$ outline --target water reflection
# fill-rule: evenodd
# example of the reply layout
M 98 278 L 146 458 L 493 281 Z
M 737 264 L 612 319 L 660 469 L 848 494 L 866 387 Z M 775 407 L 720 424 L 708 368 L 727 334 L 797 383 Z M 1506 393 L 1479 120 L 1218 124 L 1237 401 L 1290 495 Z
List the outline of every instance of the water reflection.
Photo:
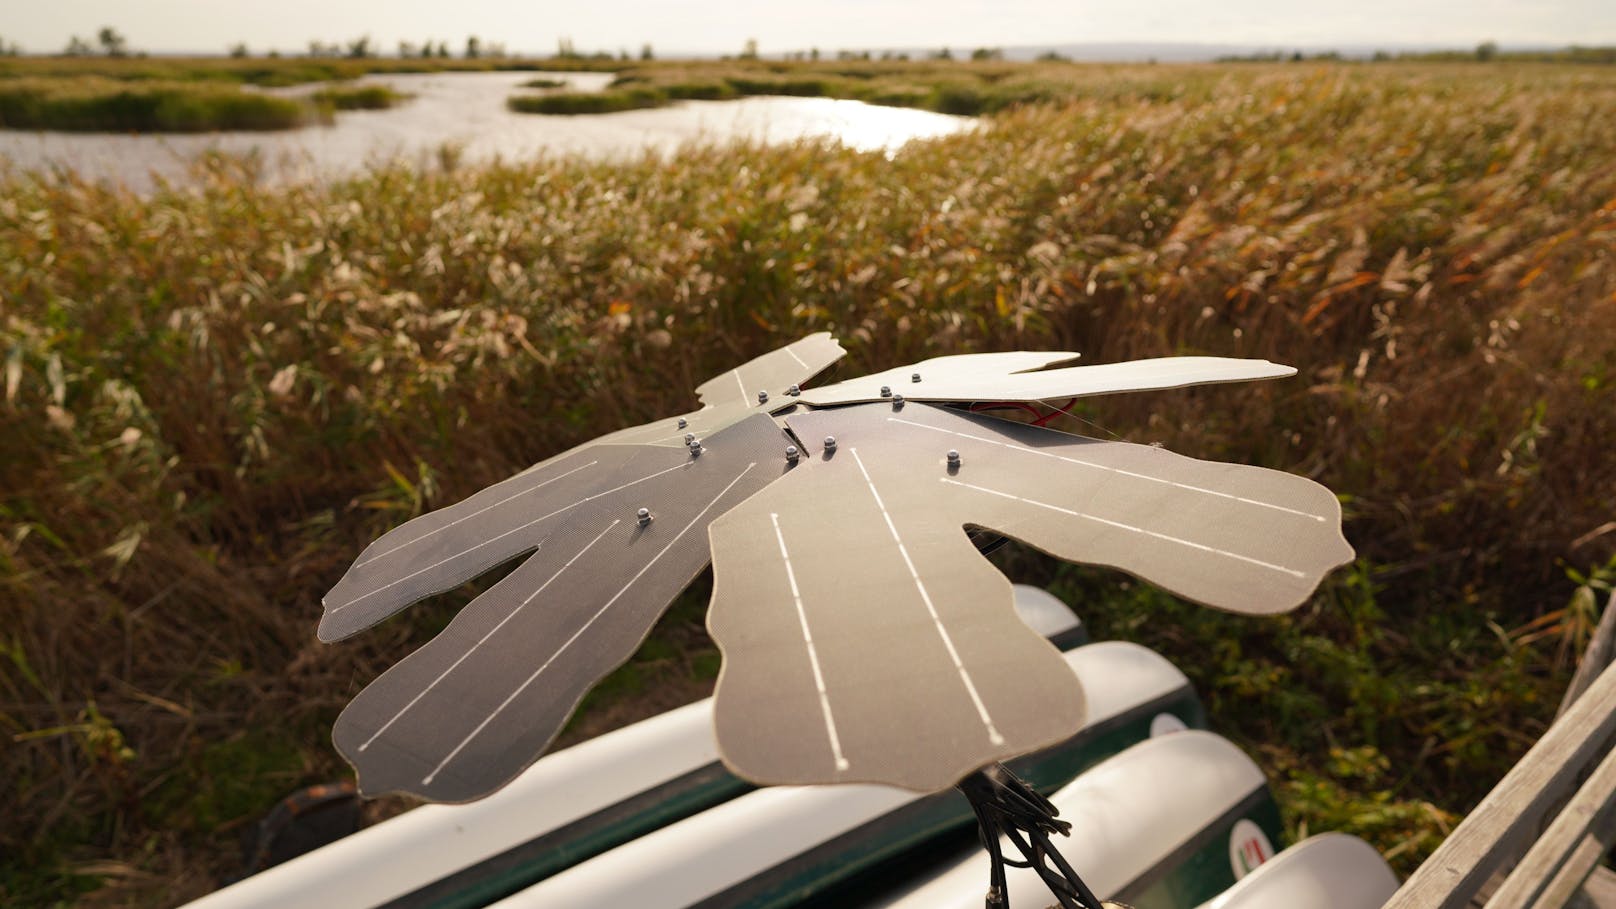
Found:
M 778 143 L 804 137 L 831 137 L 860 150 L 894 150 L 911 139 L 941 136 L 971 127 L 973 119 L 824 98 L 757 97 L 718 102 L 691 101 L 660 109 L 565 117 L 510 113 L 504 102 L 525 81 L 542 77 L 566 79 L 578 90 L 599 90 L 613 77 L 599 73 L 494 72 L 406 74 L 370 77 L 416 97 L 393 110 L 341 112 L 334 125 L 273 133 L 215 133 L 195 135 L 130 135 L 0 131 L 0 155 L 22 170 L 72 169 L 89 178 L 120 181 L 139 191 L 150 188 L 155 177 L 183 182 L 193 159 L 207 151 L 260 155 L 270 179 L 300 179 L 349 172 L 380 160 L 399 158 L 415 163 L 432 163 L 446 143 L 461 148 L 464 160 L 529 157 L 541 153 L 573 153 L 594 156 L 633 155 L 647 149 L 669 150 L 688 142 L 747 138 Z

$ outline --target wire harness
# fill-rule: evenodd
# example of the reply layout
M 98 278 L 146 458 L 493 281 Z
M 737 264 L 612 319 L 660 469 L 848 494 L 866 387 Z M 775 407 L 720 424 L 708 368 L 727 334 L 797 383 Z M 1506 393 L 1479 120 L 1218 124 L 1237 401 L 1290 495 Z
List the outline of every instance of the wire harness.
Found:
M 1029 868 L 1035 871 L 1056 897 L 1062 909 L 1105 909 L 1103 905 L 1051 842 L 1050 834 L 1069 835 L 1071 823 L 1058 818 L 1058 808 L 1000 762 L 972 773 L 956 785 L 969 801 L 978 821 L 980 838 L 991 859 L 990 884 L 985 903 L 986 909 L 1008 909 L 1006 867 Z M 1003 853 L 1001 835 L 1014 845 L 1024 858 L 1018 860 L 1006 857 Z

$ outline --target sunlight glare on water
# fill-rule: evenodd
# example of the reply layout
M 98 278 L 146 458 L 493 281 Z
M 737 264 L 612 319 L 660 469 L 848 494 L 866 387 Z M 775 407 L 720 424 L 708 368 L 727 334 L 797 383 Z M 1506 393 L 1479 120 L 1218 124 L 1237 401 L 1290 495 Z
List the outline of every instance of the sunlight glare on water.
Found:
M 21 171 L 71 168 L 84 177 L 125 183 L 136 190 L 150 189 L 155 177 L 183 183 L 196 156 L 209 152 L 259 155 L 271 180 L 303 179 L 339 175 L 391 158 L 429 166 L 446 144 L 459 149 L 462 160 L 523 159 L 539 154 L 579 154 L 594 157 L 633 155 L 648 150 L 669 151 L 688 143 L 746 139 L 778 143 L 816 137 L 832 138 L 858 150 L 894 152 L 909 140 L 937 137 L 973 127 L 975 119 L 826 98 L 752 97 L 729 101 L 690 101 L 663 108 L 569 117 L 511 113 L 504 104 L 523 82 L 540 77 L 568 79 L 576 90 L 599 90 L 613 79 L 608 73 L 489 72 L 404 74 L 371 77 L 363 81 L 385 83 L 416 97 L 391 110 L 341 112 L 333 125 L 277 132 L 228 132 L 188 135 L 140 135 L 0 131 L 0 155 Z

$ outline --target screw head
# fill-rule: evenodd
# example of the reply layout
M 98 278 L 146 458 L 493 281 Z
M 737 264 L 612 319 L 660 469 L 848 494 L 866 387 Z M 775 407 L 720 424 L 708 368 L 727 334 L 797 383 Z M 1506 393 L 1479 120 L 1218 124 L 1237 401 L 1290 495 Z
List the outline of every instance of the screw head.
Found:
M 834 436 L 828 436 L 824 438 L 823 446 L 826 451 L 833 451 L 836 449 L 837 443 Z
M 760 404 L 766 403 L 768 400 L 768 392 L 761 390 L 757 394 L 757 399 Z
M 949 450 L 946 455 L 947 463 L 950 465 L 958 465 L 961 459 L 958 450 Z
M 785 454 L 788 461 L 794 462 L 798 460 L 800 453 L 798 449 L 795 445 L 788 445 L 785 450 Z
M 798 384 L 792 384 L 787 389 L 786 393 L 791 396 L 800 396 L 801 390 Z
M 879 392 L 882 397 L 889 397 L 893 394 L 890 386 L 882 385 Z
M 693 441 L 689 446 L 690 453 L 694 457 L 699 457 L 703 450 L 700 441 Z
M 637 517 L 638 523 L 642 526 L 648 525 L 652 519 L 648 508 L 642 507 L 637 510 Z
M 692 433 L 685 433 L 684 440 L 687 446 L 695 442 L 695 435 Z
M 904 402 L 904 397 L 900 394 L 896 394 L 892 396 L 892 403 L 895 409 L 903 407 Z
M 686 428 L 688 424 L 686 419 L 681 417 L 677 422 L 677 428 L 682 429 Z
M 921 374 L 917 372 L 912 374 L 911 379 L 912 383 L 917 383 L 921 382 Z

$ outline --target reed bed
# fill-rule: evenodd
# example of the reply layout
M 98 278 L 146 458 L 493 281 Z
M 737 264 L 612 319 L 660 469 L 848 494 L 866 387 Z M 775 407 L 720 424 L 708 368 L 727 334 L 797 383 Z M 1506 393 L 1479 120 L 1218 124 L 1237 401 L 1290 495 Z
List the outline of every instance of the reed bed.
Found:
M 238 86 L 188 82 L 124 82 L 95 77 L 84 78 L 0 80 L 0 129 L 115 132 L 193 132 L 219 130 L 274 130 L 298 127 L 318 119 L 318 112 L 298 100 L 242 90 Z
M 0 129 L 81 132 L 108 132 L 175 133 L 232 130 L 285 130 L 325 122 L 337 111 L 390 109 L 412 97 L 384 85 L 332 85 L 301 97 L 269 94 L 215 82 L 118 81 L 99 77 L 0 80 Z
M 595 113 L 666 106 L 680 100 L 721 100 L 760 95 L 840 98 L 889 106 L 912 107 L 962 115 L 992 113 L 1015 105 L 1072 98 L 1091 84 L 1104 81 L 1130 68 L 989 63 L 979 64 L 888 62 L 788 63 L 757 61 L 659 62 L 624 65 L 606 92 L 557 92 L 541 96 L 513 95 L 508 105 L 515 111 L 556 114 Z
M 560 115 L 598 114 L 657 107 L 670 103 L 667 95 L 660 91 L 645 88 L 629 87 L 586 92 L 550 92 L 541 94 L 523 93 L 510 96 L 507 100 L 507 107 L 514 112 Z
M 0 615 L 0 722 L 8 800 L 0 814 L 0 890 L 13 902 L 171 903 L 211 887 L 236 861 L 232 836 L 289 789 L 344 773 L 328 742 L 329 723 L 357 688 L 445 623 L 466 595 L 449 596 L 338 647 L 314 641 L 320 595 L 374 534 L 601 432 L 691 406 L 689 388 L 745 358 L 812 331 L 834 330 L 851 352 L 837 376 L 951 352 L 1028 348 L 1080 350 L 1089 363 L 1182 353 L 1265 357 L 1300 367 L 1292 381 L 1089 400 L 1065 429 L 1162 443 L 1186 454 L 1269 465 L 1317 478 L 1341 493 L 1361 560 L 1295 616 L 1266 622 L 1209 615 L 1107 573 L 1059 568 L 1027 553 L 1004 556 L 1021 577 L 1055 583 L 1102 635 L 1143 639 L 1191 673 L 1221 728 L 1249 746 L 1271 772 L 1294 830 L 1354 829 L 1410 868 L 1544 727 L 1593 616 L 1591 591 L 1612 578 L 1616 420 L 1616 76 L 1575 67 L 1099 67 L 1059 104 L 1020 104 L 971 133 L 912 145 L 892 158 L 816 143 L 703 147 L 616 164 L 554 158 L 432 171 L 387 167 L 332 184 L 263 188 L 247 164 L 200 164 L 195 183 L 142 197 L 73 178 L 9 176 L 0 195 Z M 699 693 L 716 671 L 698 589 L 676 607 L 637 658 L 587 704 L 572 738 Z
M 383 110 L 392 108 L 406 101 L 413 96 L 382 84 L 340 85 L 319 89 L 310 95 L 311 100 L 321 109 L 340 111 L 363 110 Z
M 674 61 L 626 65 L 618 71 L 612 88 L 637 90 L 640 106 L 656 106 L 686 99 L 719 100 L 744 96 L 773 95 L 848 99 L 889 106 L 912 107 L 959 115 L 990 114 L 1019 105 L 1067 101 L 1079 97 L 1128 95 L 1143 97 L 1203 92 L 1213 83 L 1212 74 L 1229 67 L 1174 67 L 1174 76 L 1163 78 L 1153 67 L 1056 63 L 893 61 L 780 62 L 758 61 L 687 62 Z

